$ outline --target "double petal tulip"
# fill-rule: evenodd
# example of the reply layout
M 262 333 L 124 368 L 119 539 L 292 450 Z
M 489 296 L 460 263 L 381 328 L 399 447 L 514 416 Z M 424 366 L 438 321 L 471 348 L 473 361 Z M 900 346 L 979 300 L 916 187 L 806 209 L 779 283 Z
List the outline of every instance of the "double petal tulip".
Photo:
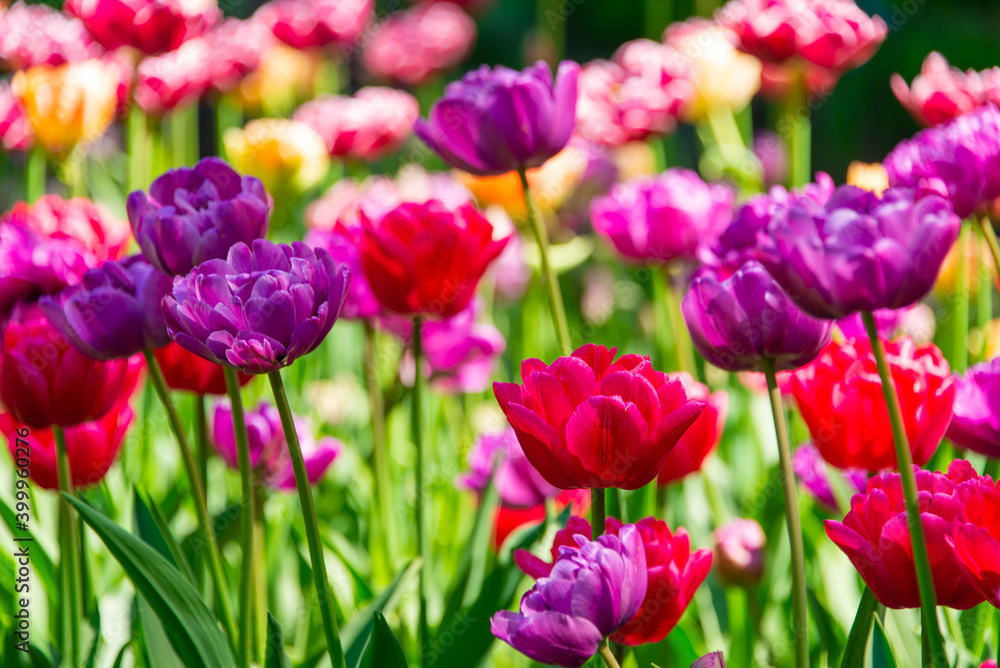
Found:
M 1000 607 L 1000 568 L 997 562 L 1000 555 L 1000 526 L 996 520 L 1000 515 L 1000 491 L 989 477 L 984 476 L 971 490 L 965 499 L 962 514 L 957 517 L 949 533 L 944 535 L 944 539 L 952 549 L 954 563 L 979 594 L 996 607 Z
M 409 86 L 419 85 L 461 63 L 470 52 L 477 35 L 476 23 L 466 12 L 451 2 L 425 4 L 391 15 L 379 24 L 368 38 L 362 54 L 362 64 L 377 77 Z
M 714 554 L 716 570 L 721 579 L 727 583 L 746 585 L 755 583 L 760 580 L 764 572 L 767 540 L 763 530 L 758 522 L 752 519 L 738 518 L 713 531 Z
M 467 204 L 452 210 L 435 199 L 422 204 L 404 202 L 375 223 L 362 214 L 362 227 L 359 248 L 361 264 L 373 293 L 383 307 L 402 315 L 427 315 L 447 318 L 455 315 L 467 307 L 474 295 L 477 284 L 488 266 L 501 253 L 508 238 L 493 241 L 493 226 L 471 205 Z
M 274 37 L 269 28 L 258 21 L 228 18 L 215 29 L 205 35 L 205 40 L 210 44 L 211 56 L 202 66 L 208 66 L 207 78 L 209 86 L 219 93 L 226 94 L 236 89 L 245 76 L 257 69 L 265 55 L 274 43 Z
M 921 131 L 911 139 L 900 142 L 886 158 L 883 163 L 888 173 L 890 185 L 915 188 L 922 192 L 935 193 L 950 200 L 956 214 L 963 218 L 992 203 L 1000 194 L 1000 110 L 991 102 L 971 112 L 958 117 L 944 124 Z
M 586 343 L 570 356 L 557 358 L 550 366 L 536 359 L 525 360 L 521 366 L 523 385 L 512 383 L 494 383 L 494 392 L 529 461 L 550 484 L 563 489 L 616 487 L 624 489 L 638 489 L 654 479 L 681 437 L 702 412 L 705 403 L 689 399 L 681 381 L 653 369 L 648 357 L 631 354 L 614 361 L 616 349 Z
M 69 62 L 99 57 L 103 50 L 95 42 L 81 21 L 44 4 L 29 4 L 18 0 L 0 16 L 0 59 L 11 71 L 25 69 L 38 65 L 59 65 Z
M 374 0 L 270 0 L 255 13 L 253 20 L 268 26 L 276 38 L 297 49 L 307 49 L 335 44 L 348 52 L 352 51 L 366 26 L 373 17 Z
M 214 0 L 65 0 L 65 10 L 81 19 L 94 37 L 101 45 L 110 50 L 123 46 L 133 47 L 145 54 L 155 54 L 175 49 L 189 39 L 203 34 L 220 20 L 222 14 Z
M 793 455 L 793 470 L 805 490 L 820 504 L 831 510 L 838 510 L 838 503 L 830 484 L 829 475 L 840 475 L 846 487 L 852 494 L 864 491 L 867 478 L 867 474 L 864 469 L 854 468 L 843 470 L 833 470 L 825 461 L 816 446 L 811 443 L 807 443 L 797 448 Z
M 791 370 L 813 361 L 832 336 L 833 323 L 817 319 L 802 311 L 758 262 L 748 261 L 723 281 L 711 270 L 704 270 L 697 274 L 682 302 L 682 312 L 695 348 L 712 364 L 728 371 L 760 370 L 763 358 L 773 360 L 777 370 Z
M 733 212 L 734 192 L 726 186 L 706 183 L 693 171 L 681 168 L 671 168 L 655 177 L 641 176 L 624 183 L 615 184 L 606 195 L 593 199 L 590 206 L 590 217 L 595 231 L 610 240 L 619 253 L 632 260 L 659 263 L 677 259 L 693 261 L 699 246 L 718 236 L 730 221 Z
M 890 81 L 893 94 L 918 122 L 927 127 L 948 121 L 973 110 L 985 103 L 983 82 L 978 72 L 971 70 L 965 72 L 950 66 L 944 56 L 937 52 L 930 52 L 922 63 L 920 74 L 915 77 L 909 87 L 899 74 L 893 74 Z
M 71 481 L 75 488 L 92 486 L 100 482 L 104 477 L 116 458 L 135 413 L 128 404 L 128 395 L 124 395 L 108 410 L 95 420 L 69 426 L 64 429 Z M 43 488 L 53 490 L 58 488 L 58 468 L 55 439 L 50 428 L 32 428 L 30 432 L 30 479 Z M 26 426 L 16 421 L 10 413 L 0 413 L 0 432 L 6 436 L 12 457 L 18 457 L 18 440 L 15 436 L 16 430 Z
M 947 438 L 960 447 L 992 457 L 1000 457 L 1000 357 L 974 366 L 968 369 L 965 374 L 957 377 L 953 419 L 946 433 Z
M 153 351 L 168 387 L 172 389 L 206 395 L 222 395 L 227 393 L 224 367 L 192 353 L 172 341 L 166 345 Z M 238 375 L 241 386 L 249 382 L 252 377 L 241 372 Z
M 306 124 L 286 119 L 257 119 L 249 122 L 244 128 L 230 128 L 224 133 L 223 140 L 227 157 L 239 172 L 259 178 L 270 193 L 278 197 L 296 195 L 318 184 L 326 174 L 329 167 L 329 160 L 322 137 Z
M 337 264 L 322 248 L 314 251 L 300 241 L 288 246 L 257 238 L 251 247 L 239 242 L 229 250 L 227 260 L 208 260 L 184 276 L 175 278 L 172 292 L 163 298 L 163 311 L 170 337 L 184 348 L 208 360 L 255 374 L 276 371 L 318 347 L 329 332 L 341 311 L 351 278 L 349 268 Z
M 934 195 L 921 196 L 909 188 L 890 188 L 881 197 L 853 186 L 843 186 L 836 191 L 824 207 L 801 198 L 790 206 L 773 211 L 765 234 L 760 237 L 760 261 L 800 308 L 816 317 L 834 319 L 856 312 L 910 306 L 929 292 L 948 251 L 958 237 L 960 221 L 944 198 Z
M 883 473 L 868 479 L 865 493 L 853 497 L 850 510 L 842 522 L 830 520 L 825 522 L 827 535 L 845 553 L 879 602 L 890 609 L 920 608 L 920 598 L 912 555 L 911 540 L 900 475 L 896 473 Z M 926 537 L 937 604 L 957 609 L 969 609 L 984 601 L 984 597 L 964 575 L 953 558 L 945 538 L 951 534 L 953 521 L 964 511 L 963 498 L 981 484 L 976 472 L 966 460 L 955 460 L 949 466 L 947 474 L 915 469 L 921 520 Z
M 187 107 L 196 102 L 209 89 L 211 69 L 205 66 L 215 58 L 210 42 L 203 38 L 196 38 L 186 42 L 176 49 L 157 56 L 143 58 L 136 70 L 136 83 L 133 93 L 136 105 L 145 113 L 160 118 L 175 109 Z
M 113 62 L 93 59 L 56 66 L 41 65 L 17 72 L 10 84 L 15 97 L 24 109 L 31 124 L 36 141 L 51 154 L 65 153 L 81 142 L 94 141 L 107 130 L 114 118 L 118 101 L 118 93 L 121 77 L 121 66 Z
M 864 338 L 848 341 L 833 341 L 813 363 L 796 373 L 793 380 L 793 395 L 817 448 L 827 462 L 839 468 L 859 468 L 871 471 L 897 467 L 888 411 L 870 343 Z M 887 360 L 899 398 L 905 430 L 915 465 L 925 464 L 937 448 L 951 421 L 957 388 L 939 349 L 932 345 L 917 346 L 906 336 L 885 343 Z
M 544 663 L 573 668 L 583 666 L 597 651 L 601 642 L 635 616 L 646 593 L 646 561 L 643 539 L 637 527 L 630 525 L 621 528 L 617 535 L 605 535 L 592 542 L 581 536 L 575 536 L 578 549 L 563 548 L 548 577 L 541 580 L 521 599 L 520 612 L 500 611 L 491 618 L 491 630 L 496 637 L 510 645 L 531 659 Z
M 247 431 L 249 456 L 251 465 L 265 484 L 276 489 L 293 491 L 296 487 L 292 463 L 278 410 L 270 405 L 262 403 L 256 409 L 244 412 Z M 343 449 L 340 442 L 330 436 L 314 441 L 311 423 L 308 418 L 293 416 L 299 438 L 308 480 L 315 485 L 324 475 Z M 217 452 L 231 468 L 238 469 L 238 457 L 231 405 L 227 403 L 218 403 L 213 414 L 213 444 Z
M 171 278 L 148 263 L 140 256 L 132 256 L 119 262 L 109 261 L 85 274 L 80 284 L 65 289 L 56 296 L 46 295 L 39 300 L 39 306 L 56 329 L 80 351 L 93 359 L 108 360 L 129 357 L 137 353 L 166 345 L 169 341 L 160 304 L 163 298 L 171 290 Z
M 120 359 L 105 362 L 92 359 L 79 351 L 53 327 L 36 304 L 22 305 L 14 308 L 3 334 L 3 344 L 0 348 L 0 400 L 15 420 L 36 429 L 53 425 L 70 426 L 94 420 L 105 414 L 124 395 L 130 394 L 142 364 L 136 360 Z
M 570 60 L 560 64 L 554 81 L 548 65 L 540 62 L 519 72 L 501 66 L 491 69 L 487 65 L 466 74 L 462 79 L 447 86 L 444 96 L 433 105 L 428 120 L 418 119 L 415 126 L 416 134 L 449 164 L 464 171 L 479 175 L 496 175 L 515 170 L 537 167 L 566 147 L 574 127 L 579 66 Z
M 147 261 L 162 272 L 174 275 L 185 274 L 206 260 L 224 258 L 232 246 L 240 242 L 249 244 L 266 234 L 271 200 L 260 180 L 251 176 L 242 176 L 219 158 L 205 158 L 192 168 L 180 168 L 166 172 L 153 181 L 148 192 L 136 191 L 129 196 L 127 206 L 129 219 L 136 239 Z
M 723 390 L 711 393 L 707 386 L 699 382 L 686 372 L 681 372 L 674 375 L 683 385 L 688 398 L 705 402 L 705 408 L 701 414 L 679 440 L 664 464 L 657 478 L 657 484 L 664 485 L 680 480 L 690 474 L 700 470 L 708 457 L 718 445 L 721 439 L 729 407 L 729 394 Z
M 0 226 L 6 223 L 27 227 L 49 241 L 70 241 L 80 246 L 99 262 L 120 257 L 129 240 L 129 230 L 126 223 L 111 216 L 105 208 L 85 198 L 79 197 L 64 199 L 55 194 L 42 196 L 33 204 L 19 202 L 0 218 Z
M 332 156 L 372 162 L 400 149 L 411 134 L 413 125 L 419 114 L 419 106 L 416 98 L 404 91 L 382 87 L 364 87 L 352 96 L 330 96 L 320 97 L 302 106 L 295 112 L 294 119 L 310 126 L 323 138 L 328 152 Z

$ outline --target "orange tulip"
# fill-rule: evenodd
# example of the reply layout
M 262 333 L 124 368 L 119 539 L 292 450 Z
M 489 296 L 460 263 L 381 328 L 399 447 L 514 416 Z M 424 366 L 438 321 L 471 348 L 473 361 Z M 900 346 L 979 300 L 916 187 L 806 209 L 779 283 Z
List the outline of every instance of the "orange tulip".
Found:
M 881 163 L 865 163 L 853 160 L 848 167 L 846 180 L 849 184 L 874 193 L 880 196 L 889 186 L 887 172 Z

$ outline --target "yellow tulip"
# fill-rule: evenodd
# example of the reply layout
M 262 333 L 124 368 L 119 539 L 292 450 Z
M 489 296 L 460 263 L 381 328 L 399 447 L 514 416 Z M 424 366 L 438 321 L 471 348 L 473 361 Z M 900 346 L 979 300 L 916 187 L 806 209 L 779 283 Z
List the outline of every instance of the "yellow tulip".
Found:
M 864 163 L 857 161 L 853 161 L 848 165 L 847 176 L 847 183 L 876 194 L 880 196 L 889 187 L 887 172 L 881 163 Z
M 113 121 L 117 105 L 121 68 L 118 64 L 93 59 L 56 66 L 42 65 L 16 72 L 11 84 L 12 92 L 28 116 L 36 141 L 52 154 L 64 154 L 81 142 L 92 142 L 104 133 Z
M 329 159 L 323 139 L 311 128 L 303 123 L 284 119 L 258 119 L 250 122 L 243 128 L 230 128 L 224 133 L 223 140 L 228 159 L 239 172 L 259 177 L 267 190 L 276 198 L 297 195 L 319 183 L 326 175 L 329 165 Z
M 245 112 L 251 115 L 267 114 L 272 115 L 282 115 L 294 109 L 298 102 L 310 98 L 313 92 L 313 83 L 320 63 L 315 55 L 277 42 L 261 58 L 259 67 L 242 80 L 236 93 Z

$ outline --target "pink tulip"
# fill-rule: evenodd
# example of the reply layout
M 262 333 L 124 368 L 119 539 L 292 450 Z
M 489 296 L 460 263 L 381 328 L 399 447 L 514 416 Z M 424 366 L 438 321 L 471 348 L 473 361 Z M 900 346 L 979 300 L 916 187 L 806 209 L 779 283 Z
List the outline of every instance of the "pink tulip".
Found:
M 297 49 L 306 49 L 334 44 L 349 52 L 357 48 L 357 41 L 373 14 L 374 0 L 272 0 L 260 8 L 252 19 L 267 25 L 278 39 Z
M 0 15 L 0 60 L 11 70 L 25 69 L 38 65 L 59 65 L 69 62 L 99 57 L 103 50 L 94 40 L 82 22 L 44 4 L 29 4 L 20 0 Z
M 195 38 L 184 43 L 176 50 L 154 57 L 145 58 L 139 65 L 137 71 L 137 81 L 134 93 L 136 103 L 145 113 L 155 116 L 161 116 L 168 112 L 194 103 L 208 89 L 210 69 L 205 65 L 213 59 L 211 44 L 205 38 Z
M 155 54 L 176 49 L 189 39 L 203 34 L 221 20 L 222 14 L 214 0 L 66 0 L 64 10 L 81 19 L 95 39 L 108 50 L 115 49 L 121 46 L 131 46 L 146 54 Z

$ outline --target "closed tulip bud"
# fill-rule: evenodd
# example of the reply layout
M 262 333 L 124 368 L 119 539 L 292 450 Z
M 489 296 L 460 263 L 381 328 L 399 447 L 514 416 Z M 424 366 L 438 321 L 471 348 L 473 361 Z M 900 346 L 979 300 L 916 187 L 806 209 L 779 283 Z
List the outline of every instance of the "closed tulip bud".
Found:
M 722 652 L 718 651 L 703 656 L 695 661 L 689 668 L 726 668 L 726 664 Z
M 719 576 L 728 583 L 746 585 L 756 583 L 763 575 L 765 563 L 765 551 L 767 540 L 762 528 L 755 520 L 739 518 L 713 532 L 715 563 Z
M 329 166 L 329 160 L 322 137 L 304 123 L 282 119 L 258 119 L 250 122 L 243 128 L 230 128 L 225 133 L 223 139 L 228 159 L 239 172 L 260 178 L 269 193 L 277 197 L 297 195 L 318 184 L 326 174 Z

